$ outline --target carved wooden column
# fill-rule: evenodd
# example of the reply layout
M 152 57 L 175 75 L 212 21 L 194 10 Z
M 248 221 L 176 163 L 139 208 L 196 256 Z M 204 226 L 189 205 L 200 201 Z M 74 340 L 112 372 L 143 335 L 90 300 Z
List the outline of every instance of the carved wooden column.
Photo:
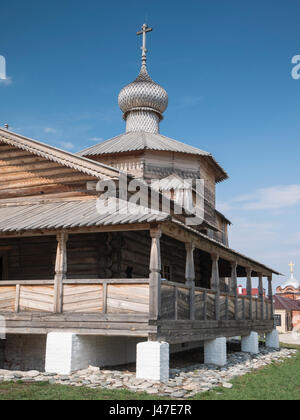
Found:
M 273 320 L 274 318 L 274 308 L 273 297 L 272 280 L 272 275 L 268 276 L 268 296 L 270 300 L 271 310 L 270 319 Z
M 57 234 L 57 249 L 55 269 L 54 292 L 54 313 L 62 313 L 63 309 L 63 282 L 66 277 L 67 271 L 67 246 L 68 234 L 65 232 L 61 232 Z
M 187 243 L 185 244 L 186 248 L 186 268 L 185 275 L 186 283 L 190 288 L 190 319 L 193 320 L 195 319 L 195 303 L 194 305 L 195 299 L 195 276 L 194 257 L 194 253 L 195 247 L 193 243 Z
M 251 267 L 247 267 L 246 269 L 247 277 L 247 296 L 249 299 L 250 304 L 249 307 L 249 319 L 251 320 L 253 319 L 252 302 L 252 276 L 251 278 L 252 273 L 252 269 Z
M 211 254 L 212 264 L 211 288 L 216 291 L 215 300 L 215 304 L 216 320 L 220 320 L 220 287 L 219 266 L 219 255 L 217 254 Z
M 233 261 L 235 262 L 231 262 L 231 293 L 235 298 L 235 318 L 237 321 L 239 317 L 238 314 L 238 302 L 237 277 L 237 262 Z
M 260 319 L 263 320 L 264 320 L 264 297 L 263 280 L 263 276 L 260 272 L 259 274 L 259 287 L 258 285 L 259 291 L 259 300 L 261 304 L 261 308 Z
M 159 319 L 161 310 L 161 262 L 160 239 L 162 234 L 160 229 L 156 228 L 150 230 L 150 235 L 152 239 L 150 262 L 150 319 Z

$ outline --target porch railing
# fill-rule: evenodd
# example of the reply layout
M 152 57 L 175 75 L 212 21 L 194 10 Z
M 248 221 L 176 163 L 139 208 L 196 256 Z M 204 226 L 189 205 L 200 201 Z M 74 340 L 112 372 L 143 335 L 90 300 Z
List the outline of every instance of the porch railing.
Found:
M 149 279 L 67 279 L 63 281 L 63 312 L 101 313 L 106 314 L 135 314 L 148 315 L 149 311 Z M 19 281 L 9 281 L 1 282 L 0 287 L 0 312 L 31 312 L 35 311 L 42 312 L 55 312 L 55 286 L 53 280 L 40 280 L 29 281 L 21 280 Z
M 205 321 L 210 320 L 268 320 L 272 319 L 272 305 L 270 300 L 265 298 L 263 300 L 241 296 L 237 297 L 226 293 L 219 293 L 213 290 L 196 287 L 191 287 L 184 284 L 171 282 L 164 280 L 161 283 L 161 318 L 165 320 L 201 320 Z
M 178 283 L 162 280 L 160 287 L 160 319 L 165 320 L 266 320 L 272 319 L 272 305 L 269 299 L 253 299 L 241 296 L 237 297 L 232 295 L 198 287 L 192 287 L 182 283 Z M 63 284 L 63 313 L 68 312 L 115 314 L 134 314 L 149 315 L 150 295 L 149 279 L 64 279 Z M 0 312 L 54 312 L 55 291 L 54 280 L 21 280 L 17 281 L 0 281 Z

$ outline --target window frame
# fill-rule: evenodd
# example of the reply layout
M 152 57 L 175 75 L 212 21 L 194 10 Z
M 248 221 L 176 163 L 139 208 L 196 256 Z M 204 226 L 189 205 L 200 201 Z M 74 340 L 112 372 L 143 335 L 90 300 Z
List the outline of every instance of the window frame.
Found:
M 168 281 L 172 281 L 172 276 L 173 278 L 172 273 L 172 265 L 168 264 L 163 264 L 162 267 L 162 278 L 167 280 Z M 168 268 L 168 270 L 165 269 Z

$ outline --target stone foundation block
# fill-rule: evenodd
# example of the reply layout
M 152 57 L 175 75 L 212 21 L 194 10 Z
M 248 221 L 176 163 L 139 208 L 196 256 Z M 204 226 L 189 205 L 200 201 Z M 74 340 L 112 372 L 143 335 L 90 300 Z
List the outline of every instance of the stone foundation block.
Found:
M 213 340 L 207 341 L 204 344 L 204 350 L 205 364 L 210 364 L 218 366 L 225 366 L 227 362 L 227 341 L 225 337 L 220 337 L 222 338 L 217 338 Z
M 145 342 L 137 344 L 137 356 L 136 371 L 136 375 L 138 379 L 146 379 L 150 380 L 163 382 L 168 381 L 169 377 L 169 344 L 164 342 L 152 342 Z

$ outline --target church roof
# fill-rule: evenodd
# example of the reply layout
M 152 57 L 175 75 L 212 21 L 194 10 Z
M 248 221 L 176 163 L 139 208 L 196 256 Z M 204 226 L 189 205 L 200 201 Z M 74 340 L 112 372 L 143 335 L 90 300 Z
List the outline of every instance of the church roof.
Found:
M 170 214 L 159 212 L 155 214 L 147 212 L 145 208 L 141 206 L 116 199 L 112 199 L 109 205 L 105 209 L 97 207 L 97 199 L 89 199 L 82 201 L 77 200 L 71 201 L 57 201 L 45 203 L 44 202 L 18 205 L 14 203 L 10 205 L 5 204 L 0 206 L 0 232 L 3 233 L 29 231 L 34 231 L 42 229 L 50 229 L 48 230 L 79 228 L 130 224 L 137 223 L 142 223 L 161 222 L 171 219 Z M 119 207 L 120 211 L 116 213 L 115 206 Z M 129 208 L 130 211 L 124 211 Z
M 210 159 L 217 169 L 219 173 L 217 180 L 219 182 L 228 178 L 228 175 L 211 154 L 195 147 L 185 144 L 181 142 L 162 135 L 158 133 L 141 132 L 128 132 L 88 148 L 78 153 L 78 155 L 88 157 L 100 155 L 122 153 L 148 150 L 181 153 L 192 155 L 204 156 Z
M 281 285 L 281 289 L 284 289 L 288 287 L 291 287 L 295 289 L 299 289 L 300 287 L 300 282 L 293 277 L 292 277 L 286 281 Z
M 300 282 L 294 278 L 294 269 L 295 265 L 292 261 L 289 265 L 291 274 L 291 277 L 280 286 L 282 290 L 283 290 L 289 287 L 296 289 L 300 289 Z
M 89 159 L 54 147 L 12 132 L 5 129 L 0 129 L 0 142 L 31 153 L 37 156 L 42 157 L 48 160 L 79 171 L 91 176 L 94 176 L 100 179 L 119 177 L 120 171 L 107 165 Z
M 300 310 L 300 302 L 290 299 L 276 295 L 274 296 L 275 308 L 277 310 L 286 310 L 291 311 L 296 310 L 294 311 Z

